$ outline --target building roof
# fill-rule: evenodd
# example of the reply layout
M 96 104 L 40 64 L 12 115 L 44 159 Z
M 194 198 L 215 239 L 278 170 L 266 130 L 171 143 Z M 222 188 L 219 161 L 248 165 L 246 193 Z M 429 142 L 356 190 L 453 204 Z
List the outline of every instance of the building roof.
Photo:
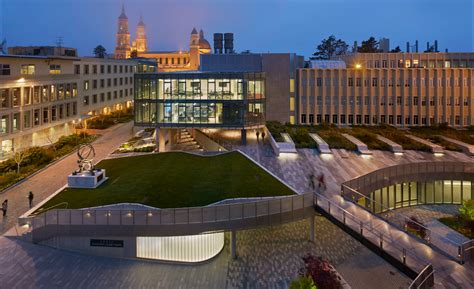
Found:
M 195 29 L 197 28 L 193 28 L 192 32 L 190 33 L 193 35 L 194 35 L 198 34 L 197 30 Z
M 336 60 L 312 60 L 311 63 L 311 68 L 320 69 L 344 69 L 346 68 L 346 64 L 344 61 Z
M 199 41 L 199 45 L 201 49 L 211 49 L 211 47 L 208 41 L 205 39 L 203 30 L 201 29 L 199 33 L 200 38 Z
M 128 20 L 128 18 L 125 13 L 125 9 L 123 3 L 122 5 L 122 10 L 120 15 L 119 18 L 120 19 Z
M 138 24 L 138 26 L 145 26 L 145 23 L 144 25 L 142 14 L 140 14 L 140 18 Z

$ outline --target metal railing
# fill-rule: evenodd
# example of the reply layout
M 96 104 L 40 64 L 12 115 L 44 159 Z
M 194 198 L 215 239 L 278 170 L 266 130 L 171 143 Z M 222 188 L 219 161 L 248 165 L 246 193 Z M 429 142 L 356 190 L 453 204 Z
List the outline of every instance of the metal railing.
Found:
M 399 242 L 392 240 L 383 232 L 373 227 L 371 223 L 365 221 L 347 210 L 332 200 L 318 193 L 315 193 L 315 204 L 337 220 L 353 231 L 358 233 L 362 237 L 377 247 L 415 272 L 419 272 L 409 288 L 428 288 L 433 287 L 429 284 L 434 284 L 433 266 L 426 260 L 418 255 L 414 249 L 407 247 L 405 247 Z
M 348 190 L 350 191 L 352 196 L 356 195 L 380 206 L 383 210 L 383 213 L 373 215 L 410 234 L 407 224 L 409 222 L 415 224 L 423 230 L 426 234 L 424 238 L 420 236 L 415 236 L 428 245 L 433 245 L 447 254 L 462 264 L 464 261 L 464 257 L 462 244 L 442 235 L 411 218 L 390 208 L 385 206 L 385 205 L 370 198 L 343 184 L 342 186 L 342 197 L 347 200 L 352 202 L 359 207 L 366 211 L 372 213 L 369 209 L 358 204 L 356 200 L 345 198 L 347 194 L 343 193 Z M 388 212 L 393 215 L 398 216 L 403 220 L 405 225 L 401 227 L 395 223 L 392 222 L 388 216 Z
M 49 225 L 158 225 L 206 224 L 256 218 L 261 217 L 285 213 L 290 213 L 299 210 L 312 207 L 314 197 L 312 193 L 280 197 L 275 197 L 257 201 L 226 204 L 212 206 L 183 208 L 161 209 L 134 209 L 130 210 L 124 209 L 83 209 L 79 210 L 71 209 L 57 209 L 51 210 L 30 218 L 29 222 L 34 230 Z

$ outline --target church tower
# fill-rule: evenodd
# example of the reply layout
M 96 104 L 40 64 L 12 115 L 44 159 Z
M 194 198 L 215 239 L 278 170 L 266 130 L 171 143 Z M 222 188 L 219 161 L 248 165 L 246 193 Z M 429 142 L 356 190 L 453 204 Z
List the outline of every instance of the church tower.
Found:
M 194 28 L 192 29 L 190 40 L 190 69 L 193 70 L 198 70 L 200 65 L 200 58 L 199 47 L 200 49 L 199 42 L 199 35 L 196 29 Z
M 128 27 L 128 19 L 125 14 L 125 10 L 122 4 L 122 10 L 121 14 L 118 18 L 118 31 L 116 35 L 116 45 L 114 54 L 116 59 L 122 59 L 129 58 L 131 50 L 130 45 L 130 35 Z
M 146 32 L 145 28 L 146 28 L 141 15 L 140 16 L 140 20 L 137 26 L 136 31 L 136 38 L 134 44 L 134 48 L 138 53 L 147 51 L 147 41 Z

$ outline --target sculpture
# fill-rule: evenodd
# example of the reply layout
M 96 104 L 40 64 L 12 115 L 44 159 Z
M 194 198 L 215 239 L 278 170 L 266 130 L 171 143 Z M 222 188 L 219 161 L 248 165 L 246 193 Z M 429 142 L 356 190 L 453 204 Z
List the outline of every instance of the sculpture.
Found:
M 77 153 L 79 160 L 77 161 L 78 163 L 79 169 L 76 173 L 92 173 L 94 169 L 93 158 L 94 160 L 95 155 L 95 151 L 93 146 L 89 143 L 85 144 L 83 144 L 79 146 Z

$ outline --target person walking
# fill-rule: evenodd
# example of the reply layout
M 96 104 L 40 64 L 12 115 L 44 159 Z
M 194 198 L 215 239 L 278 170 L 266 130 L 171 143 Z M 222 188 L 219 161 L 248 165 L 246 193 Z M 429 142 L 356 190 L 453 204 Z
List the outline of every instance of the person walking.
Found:
M 263 143 L 265 140 L 265 135 L 266 135 L 264 131 L 263 130 L 261 134 L 262 138 Z
M 34 195 L 31 190 L 28 195 L 29 204 L 30 210 L 32 207 L 34 196 Z
M 6 199 L 2 204 L 3 217 L 5 217 L 7 214 L 8 204 L 8 200 Z
M 257 143 L 259 140 L 260 132 L 258 130 L 256 131 Z

